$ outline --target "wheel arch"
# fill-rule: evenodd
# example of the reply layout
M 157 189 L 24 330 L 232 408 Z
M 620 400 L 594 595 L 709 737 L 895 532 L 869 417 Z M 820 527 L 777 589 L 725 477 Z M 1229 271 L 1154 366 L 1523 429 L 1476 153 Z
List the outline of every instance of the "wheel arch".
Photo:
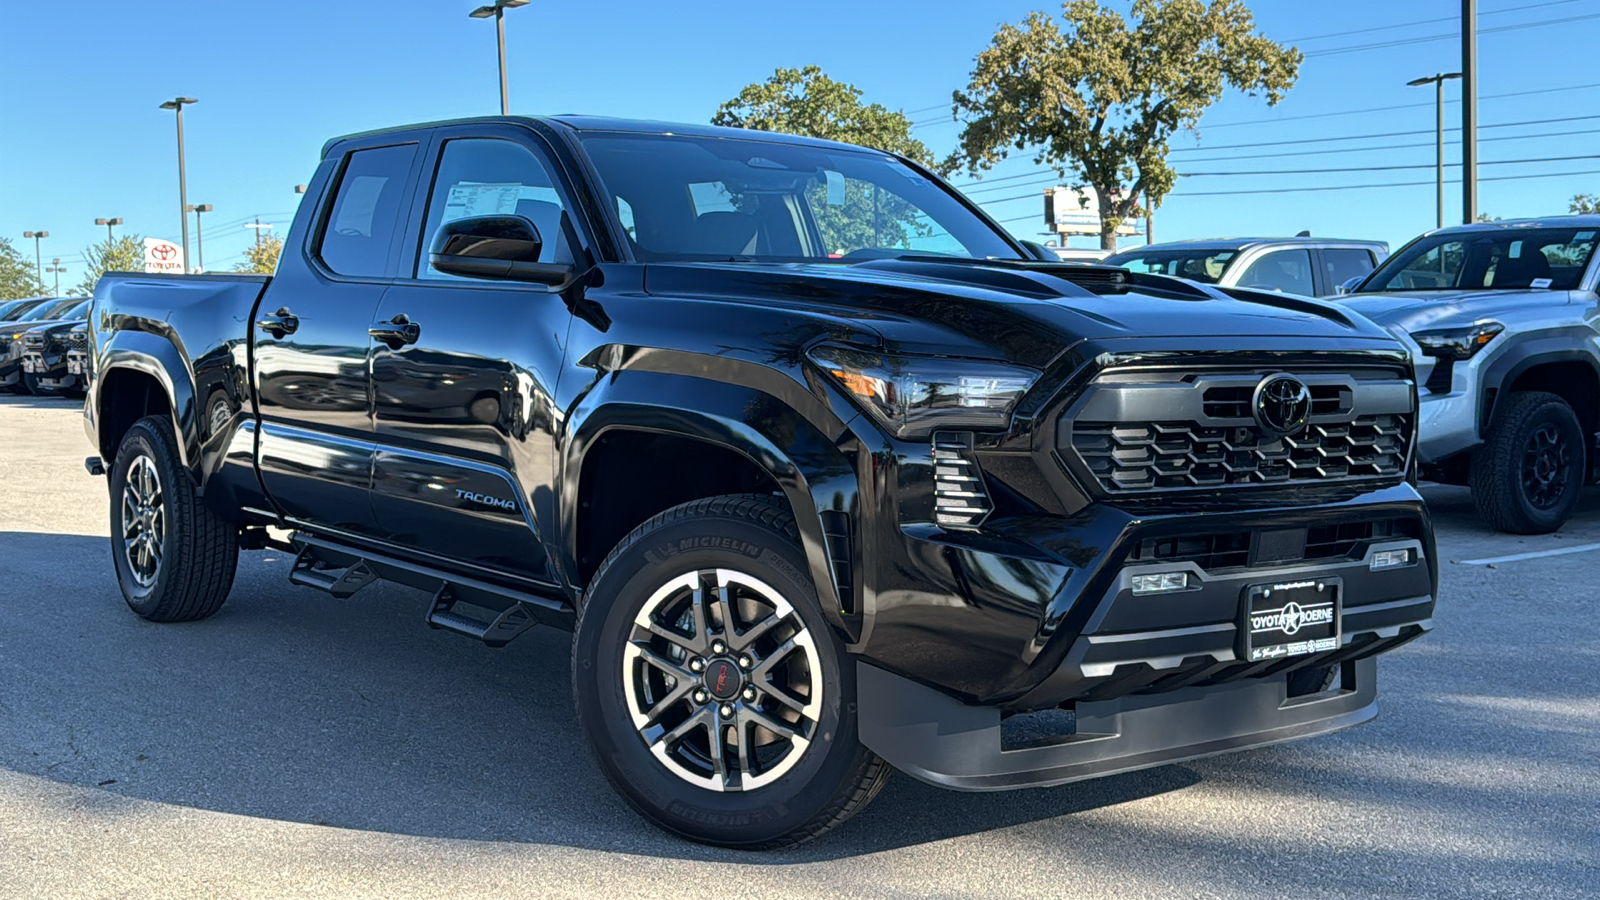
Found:
M 180 462 L 193 472 L 198 462 L 199 439 L 194 386 L 186 362 L 176 347 L 163 337 L 143 332 L 126 331 L 114 334 L 100 354 L 89 402 L 95 416 L 96 443 L 102 458 L 108 462 L 114 457 L 122 438 L 135 421 L 147 415 L 165 415 L 172 421 Z
M 1537 338 L 1505 353 L 1490 366 L 1486 374 L 1480 412 L 1480 430 L 1485 434 L 1494 417 L 1496 403 L 1510 393 L 1518 391 L 1542 391 L 1558 395 L 1573 407 L 1585 434 L 1584 451 L 1587 457 L 1592 457 L 1594 435 L 1600 431 L 1600 361 L 1591 353 L 1572 347 L 1569 338 Z
M 859 516 L 859 492 L 854 463 L 837 441 L 846 433 L 843 422 L 816 423 L 771 394 L 750 387 L 679 374 L 626 370 L 607 380 L 582 403 L 569 424 L 558 494 L 562 541 L 560 566 L 569 585 L 581 592 L 606 552 L 635 527 L 672 505 L 718 494 L 770 490 L 782 496 L 796 522 L 804 552 L 825 616 L 848 633 L 854 630 L 845 622 L 857 588 L 850 576 L 849 545 L 825 534 L 822 513 Z M 605 498 L 624 498 L 622 509 L 607 508 L 603 519 L 593 504 Z M 668 490 L 648 487 L 665 481 L 679 486 Z M 693 471 L 684 467 L 693 458 Z

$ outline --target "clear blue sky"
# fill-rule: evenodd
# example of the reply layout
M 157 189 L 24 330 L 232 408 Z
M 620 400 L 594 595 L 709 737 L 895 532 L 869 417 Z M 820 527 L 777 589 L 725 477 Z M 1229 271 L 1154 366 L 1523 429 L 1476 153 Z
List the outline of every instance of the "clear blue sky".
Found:
M 216 206 L 206 218 L 205 263 L 215 270 L 237 262 L 251 237 L 244 220 L 287 224 L 324 141 L 331 136 L 385 125 L 497 112 L 493 24 L 467 18 L 477 0 L 166 2 L 8 0 L 0 42 L 0 233 L 31 255 L 22 231 L 45 229 L 44 256 L 64 259 L 63 288 L 80 280 L 82 248 L 105 236 L 95 217 L 122 216 L 127 231 L 176 239 L 179 232 L 173 116 L 157 104 L 180 93 L 200 98 L 185 114 L 190 202 Z M 1157 239 L 1299 232 L 1404 241 L 1434 224 L 1432 88 L 1405 87 L 1407 79 L 1459 67 L 1458 40 L 1419 40 L 1455 32 L 1459 0 L 1345 0 L 1339 3 L 1256 0 L 1251 5 L 1265 34 L 1298 44 L 1308 55 L 1298 85 L 1278 107 L 1230 94 L 1201 123 L 1204 151 L 1173 154 L 1180 173 L 1421 165 L 1392 171 L 1184 178 L 1157 216 Z M 952 149 L 959 127 L 948 120 L 948 100 L 999 23 L 1056 5 L 1022 0 L 950 2 L 677 3 L 537 0 L 506 15 L 513 113 L 580 112 L 705 122 L 721 101 L 780 66 L 816 65 L 863 90 L 867 99 L 912 113 L 918 135 L 940 154 Z M 1592 159 L 1483 167 L 1479 177 L 1600 172 L 1600 65 L 1600 0 L 1480 0 L 1481 138 L 1480 156 L 1484 161 L 1580 156 Z M 1563 213 L 1572 193 L 1600 190 L 1600 174 L 1483 182 L 1480 208 L 1503 217 Z M 974 194 L 1021 236 L 1035 236 L 1042 213 L 1039 178 L 1019 177 Z M 989 179 L 1029 174 L 1031 160 L 1005 162 Z M 1310 185 L 1341 190 L 1199 196 L 1203 192 L 1267 191 Z M 1448 189 L 1448 217 L 1459 217 L 1459 187 Z M 1487 126 L 1571 117 L 1585 120 L 1491 128 Z M 1397 132 L 1399 136 L 1342 141 L 1324 139 Z M 1449 105 L 1446 125 L 1459 123 L 1459 104 Z M 1414 186 L 1362 189 L 1353 186 L 1396 182 Z M 1264 156 L 1332 149 L 1324 155 Z

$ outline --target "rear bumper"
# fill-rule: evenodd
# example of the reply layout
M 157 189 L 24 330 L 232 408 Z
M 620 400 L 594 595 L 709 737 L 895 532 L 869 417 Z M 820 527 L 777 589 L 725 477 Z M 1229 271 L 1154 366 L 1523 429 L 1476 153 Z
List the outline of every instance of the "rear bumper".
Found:
M 940 692 L 867 664 L 858 664 L 858 703 L 861 741 L 904 773 L 933 784 L 967 792 L 1050 786 L 1324 734 L 1366 722 L 1376 716 L 1376 659 L 1369 657 L 1342 664 L 1339 682 L 1330 691 L 1290 698 L 1284 676 L 1192 687 L 1166 694 L 1126 696 L 1099 702 L 1082 702 L 1060 715 L 1065 725 L 1041 736 L 1037 729 L 1010 727 L 996 707 L 966 705 Z

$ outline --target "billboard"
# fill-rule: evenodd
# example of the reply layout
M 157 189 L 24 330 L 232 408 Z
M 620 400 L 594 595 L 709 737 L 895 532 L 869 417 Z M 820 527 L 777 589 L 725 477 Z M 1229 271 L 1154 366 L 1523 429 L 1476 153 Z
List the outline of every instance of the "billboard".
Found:
M 144 264 L 146 273 L 173 273 L 182 274 L 186 271 L 184 261 L 182 248 L 173 242 L 157 238 L 145 238 L 143 242 L 144 250 Z
M 1059 187 L 1045 189 L 1045 219 L 1047 227 L 1059 234 L 1099 235 L 1101 231 L 1100 207 L 1098 195 L 1094 188 L 1085 186 L 1072 188 Z M 1137 233 L 1131 219 L 1124 219 L 1117 229 L 1118 235 L 1131 235 Z

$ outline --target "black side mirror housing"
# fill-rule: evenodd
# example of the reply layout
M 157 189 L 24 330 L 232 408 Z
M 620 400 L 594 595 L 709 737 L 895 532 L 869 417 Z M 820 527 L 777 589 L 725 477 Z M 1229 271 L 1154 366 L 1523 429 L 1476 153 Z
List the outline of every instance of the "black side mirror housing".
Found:
M 521 281 L 554 285 L 565 284 L 574 274 L 573 266 L 538 262 L 544 243 L 533 223 L 521 215 L 497 215 L 456 219 L 440 226 L 430 248 L 429 263 L 436 271 L 464 277 Z

